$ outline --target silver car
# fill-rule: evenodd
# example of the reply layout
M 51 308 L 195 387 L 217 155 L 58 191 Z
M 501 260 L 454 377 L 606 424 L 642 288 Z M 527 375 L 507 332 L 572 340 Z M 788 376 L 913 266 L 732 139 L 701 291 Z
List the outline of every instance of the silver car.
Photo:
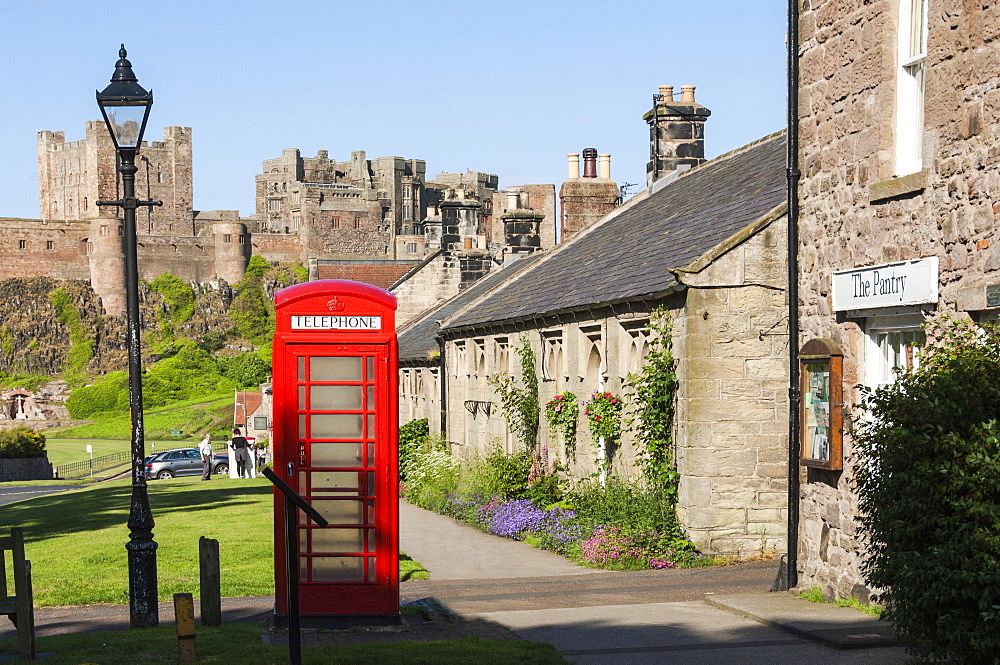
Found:
M 202 464 L 200 452 L 197 448 L 185 448 L 158 452 L 145 458 L 145 474 L 147 479 L 169 479 L 176 476 L 195 475 L 202 475 Z M 215 453 L 212 464 L 212 474 L 229 474 L 229 462 L 227 453 Z

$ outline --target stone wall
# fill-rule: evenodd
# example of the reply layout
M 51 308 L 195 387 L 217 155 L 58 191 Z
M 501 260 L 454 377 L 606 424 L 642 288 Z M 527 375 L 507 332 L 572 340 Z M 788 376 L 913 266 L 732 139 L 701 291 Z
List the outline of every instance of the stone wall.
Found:
M 781 210 L 735 238 L 714 255 L 678 274 L 687 288 L 686 305 L 676 318 L 675 355 L 678 361 L 677 460 L 681 479 L 678 512 L 694 543 L 707 551 L 741 554 L 785 551 L 787 520 L 787 393 L 788 371 L 786 243 L 787 221 Z
M 994 76 L 1000 65 L 1000 8 L 996 4 L 930 0 L 925 99 L 923 109 L 923 170 L 913 174 L 896 172 L 895 139 L 897 3 L 889 0 L 815 0 L 803 5 L 801 18 L 800 165 L 803 172 L 800 193 L 800 345 L 811 338 L 832 338 L 844 352 L 844 402 L 848 408 L 859 401 L 855 385 L 865 382 L 865 319 L 833 314 L 831 299 L 832 271 L 911 258 L 938 256 L 940 300 L 930 310 L 966 312 L 975 319 L 991 317 L 985 302 L 985 285 L 1000 283 L 1000 245 L 996 238 L 1000 201 L 1000 93 Z M 858 565 L 862 545 L 858 540 L 853 519 L 857 505 L 850 466 L 852 447 L 849 435 L 844 435 L 844 472 L 802 471 L 799 584 L 820 586 L 828 597 L 864 593 Z
M 439 252 L 428 259 L 412 274 L 391 290 L 397 298 L 396 322 L 399 327 L 421 313 L 457 294 L 462 281 L 460 261 L 452 252 Z
M 424 364 L 408 364 L 400 368 L 399 393 L 399 424 L 403 425 L 413 420 L 427 419 L 430 432 L 434 434 L 440 433 L 440 385 L 438 379 L 439 371 L 437 367 Z
M 0 482 L 32 480 L 49 480 L 53 479 L 52 465 L 47 461 L 47 456 L 43 455 L 42 457 L 32 458 L 0 459 Z
M 51 221 L 43 223 L 38 220 L 0 218 L 0 279 L 30 276 L 34 275 L 85 280 L 89 278 L 88 244 L 91 228 L 88 221 Z

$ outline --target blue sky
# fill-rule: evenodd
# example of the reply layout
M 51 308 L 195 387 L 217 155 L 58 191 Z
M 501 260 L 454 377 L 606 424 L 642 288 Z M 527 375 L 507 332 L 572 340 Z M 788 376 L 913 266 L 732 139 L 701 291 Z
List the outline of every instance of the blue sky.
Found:
M 0 95 L 0 217 L 38 217 L 36 130 L 63 130 L 68 141 L 83 139 L 85 121 L 100 119 L 93 92 L 104 87 L 112 74 L 120 41 L 125 43 L 140 83 L 155 93 L 146 139 L 158 140 L 165 125 L 193 127 L 195 208 L 254 211 L 254 178 L 263 161 L 295 146 L 307 157 L 328 149 L 332 158 L 347 159 L 352 150 L 365 149 L 369 157 L 392 155 L 426 160 L 428 172 L 478 170 L 499 174 L 501 185 L 564 181 L 566 154 L 591 147 L 612 155 L 612 177 L 620 183 L 644 183 L 649 137 L 642 117 L 659 85 L 697 85 L 697 100 L 713 111 L 706 127 L 706 152 L 713 157 L 784 127 L 786 3 L 727 0 L 700 3 L 624 0 L 615 3 L 587 0 L 490 3 L 369 1 L 223 2 L 212 0 L 145 3 L 62 0 L 6 2 L 0 12 L 3 91 Z

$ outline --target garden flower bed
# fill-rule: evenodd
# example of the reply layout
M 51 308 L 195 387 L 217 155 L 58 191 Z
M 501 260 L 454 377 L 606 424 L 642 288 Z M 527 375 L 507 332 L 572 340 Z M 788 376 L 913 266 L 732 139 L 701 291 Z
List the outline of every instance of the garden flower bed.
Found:
M 545 466 L 545 450 L 534 456 L 524 452 L 508 455 L 496 448 L 487 455 L 460 460 L 446 451 L 447 444 L 423 441 L 402 454 L 403 496 L 415 505 L 453 517 L 487 533 L 518 540 L 568 557 L 582 565 L 614 570 L 658 569 L 704 565 L 715 561 L 702 556 L 679 527 L 674 510 L 673 493 L 649 486 L 640 480 L 610 478 L 602 485 L 594 481 L 583 481 L 571 485 Z

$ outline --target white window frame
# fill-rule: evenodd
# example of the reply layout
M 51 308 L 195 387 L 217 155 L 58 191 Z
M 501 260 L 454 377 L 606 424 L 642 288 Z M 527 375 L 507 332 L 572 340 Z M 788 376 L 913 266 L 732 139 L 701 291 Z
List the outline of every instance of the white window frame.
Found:
M 895 368 L 911 370 L 919 368 L 922 349 L 926 346 L 926 339 L 922 325 L 925 319 L 919 314 L 872 317 L 867 320 L 865 330 L 866 334 L 865 349 L 865 385 L 872 389 L 893 383 L 895 379 Z M 891 344 L 893 335 L 900 335 L 900 346 L 895 350 Z
M 928 29 L 928 0 L 899 0 L 897 89 L 896 94 L 896 176 L 919 172 L 922 168 L 923 129 Z

